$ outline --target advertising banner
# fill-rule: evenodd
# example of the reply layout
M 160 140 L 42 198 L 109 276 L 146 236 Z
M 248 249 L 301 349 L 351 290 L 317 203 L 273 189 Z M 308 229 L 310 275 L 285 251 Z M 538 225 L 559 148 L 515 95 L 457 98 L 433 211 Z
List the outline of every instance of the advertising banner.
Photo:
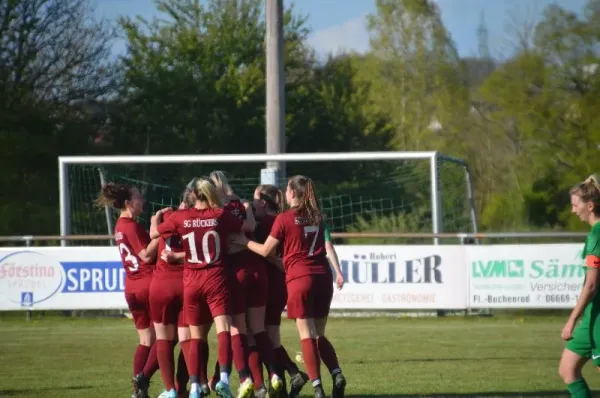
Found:
M 469 246 L 467 250 L 467 258 L 469 269 L 469 307 L 474 308 L 572 308 L 578 299 L 584 279 L 585 271 L 581 254 L 584 244 L 538 244 L 534 245 L 511 245 Z
M 332 305 L 335 309 L 466 309 L 466 289 L 467 285 L 464 246 L 430 246 L 363 245 L 365 246 L 335 246 L 346 283 L 341 291 L 335 290 Z
M 0 248 L 0 310 L 64 310 L 99 309 L 127 309 L 124 297 L 125 275 L 117 249 L 113 247 L 54 247 L 52 248 Z
M 431 245 L 415 246 L 379 245 L 335 246 L 346 283 L 342 290 L 334 289 L 332 309 L 368 309 L 375 310 L 416 309 L 513 308 L 572 308 L 579 297 L 585 273 L 581 256 L 582 244 L 538 244 L 534 245 L 499 245 L 461 246 Z M 125 275 L 117 249 L 113 247 L 56 247 L 52 248 L 0 248 L 0 310 L 29 310 L 127 309 L 124 297 Z

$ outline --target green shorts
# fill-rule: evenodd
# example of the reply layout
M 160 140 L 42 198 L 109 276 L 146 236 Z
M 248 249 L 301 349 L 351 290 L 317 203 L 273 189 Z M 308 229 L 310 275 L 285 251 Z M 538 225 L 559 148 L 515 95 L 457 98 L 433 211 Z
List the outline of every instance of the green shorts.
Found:
M 591 359 L 596 366 L 600 366 L 600 317 L 592 317 L 586 313 L 573 332 L 572 339 L 567 342 L 566 349 L 575 353 L 582 357 Z

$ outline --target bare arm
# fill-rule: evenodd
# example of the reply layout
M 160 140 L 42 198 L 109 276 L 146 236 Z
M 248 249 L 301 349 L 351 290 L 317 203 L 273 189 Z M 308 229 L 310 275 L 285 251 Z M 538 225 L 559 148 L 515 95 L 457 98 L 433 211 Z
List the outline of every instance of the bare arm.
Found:
M 598 288 L 598 278 L 600 275 L 600 270 L 597 268 L 588 267 L 585 283 L 582 289 L 581 293 L 577 302 L 569 318 L 569 322 L 575 323 L 580 318 L 589 302 L 593 299 L 597 292 Z
M 245 232 L 254 232 L 254 231 L 256 227 L 256 222 L 253 211 L 251 207 L 249 202 L 243 202 L 243 204 L 246 210 L 246 219 L 242 227 L 242 231 Z
M 153 263 L 156 259 L 157 252 L 158 246 L 158 239 L 153 239 L 148 245 L 146 248 L 137 253 L 138 257 L 145 263 Z
M 279 241 L 273 237 L 269 236 L 263 245 L 253 241 L 248 241 L 247 244 L 248 249 L 264 257 L 268 257 L 274 252 L 278 245 Z
M 329 259 L 335 271 L 338 275 L 342 275 L 341 269 L 339 265 L 339 261 L 336 250 L 335 249 L 332 243 L 328 241 L 326 241 L 325 246 L 326 252 Z
M 159 216 L 158 214 L 151 217 L 151 224 L 150 228 L 149 233 L 151 239 L 156 239 L 160 237 L 160 234 L 157 229 L 158 225 L 162 220 L 162 214 L 160 215 L 160 219 L 159 221 Z
M 171 264 L 179 264 L 184 262 L 185 257 L 185 253 L 183 252 L 182 252 L 163 251 L 162 255 L 161 256 L 164 260 Z

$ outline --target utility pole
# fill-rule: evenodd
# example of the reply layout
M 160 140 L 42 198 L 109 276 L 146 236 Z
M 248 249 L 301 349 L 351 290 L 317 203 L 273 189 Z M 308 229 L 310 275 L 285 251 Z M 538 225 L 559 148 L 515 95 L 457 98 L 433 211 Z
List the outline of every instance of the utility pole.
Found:
M 273 154 L 285 153 L 285 88 L 283 22 L 283 0 L 266 0 L 266 128 L 266 154 Z M 261 184 L 272 184 L 278 186 L 279 180 L 285 178 L 285 164 L 281 162 L 267 162 L 266 168 L 261 170 Z

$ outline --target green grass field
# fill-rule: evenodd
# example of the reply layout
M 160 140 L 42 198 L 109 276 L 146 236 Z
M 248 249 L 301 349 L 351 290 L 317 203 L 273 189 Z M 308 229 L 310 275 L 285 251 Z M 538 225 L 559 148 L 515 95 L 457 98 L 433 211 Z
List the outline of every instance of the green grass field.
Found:
M 561 317 L 501 318 L 448 318 L 433 319 L 360 318 L 344 319 L 330 319 L 327 334 L 337 350 L 342 368 L 348 380 L 346 397 L 400 397 L 427 396 L 431 397 L 566 396 L 564 388 L 557 374 L 557 366 L 563 344 L 559 336 L 565 319 Z M 2 317 L 0 321 L 0 397 L 129 397 L 131 390 L 130 378 L 132 355 L 136 345 L 136 333 L 129 319 L 69 319 L 45 318 L 27 321 L 13 317 Z M 292 322 L 284 321 L 282 340 L 293 358 L 299 350 L 299 343 Z M 600 377 L 591 365 L 587 365 L 585 374 L 592 389 L 600 387 Z M 161 391 L 162 383 L 158 372 L 153 379 L 151 390 L 154 397 Z M 215 357 L 215 339 L 211 338 L 211 365 Z M 330 377 L 324 376 L 326 391 L 330 391 Z M 303 392 L 310 397 L 311 389 L 307 386 Z M 233 384 L 237 391 L 234 371 Z

